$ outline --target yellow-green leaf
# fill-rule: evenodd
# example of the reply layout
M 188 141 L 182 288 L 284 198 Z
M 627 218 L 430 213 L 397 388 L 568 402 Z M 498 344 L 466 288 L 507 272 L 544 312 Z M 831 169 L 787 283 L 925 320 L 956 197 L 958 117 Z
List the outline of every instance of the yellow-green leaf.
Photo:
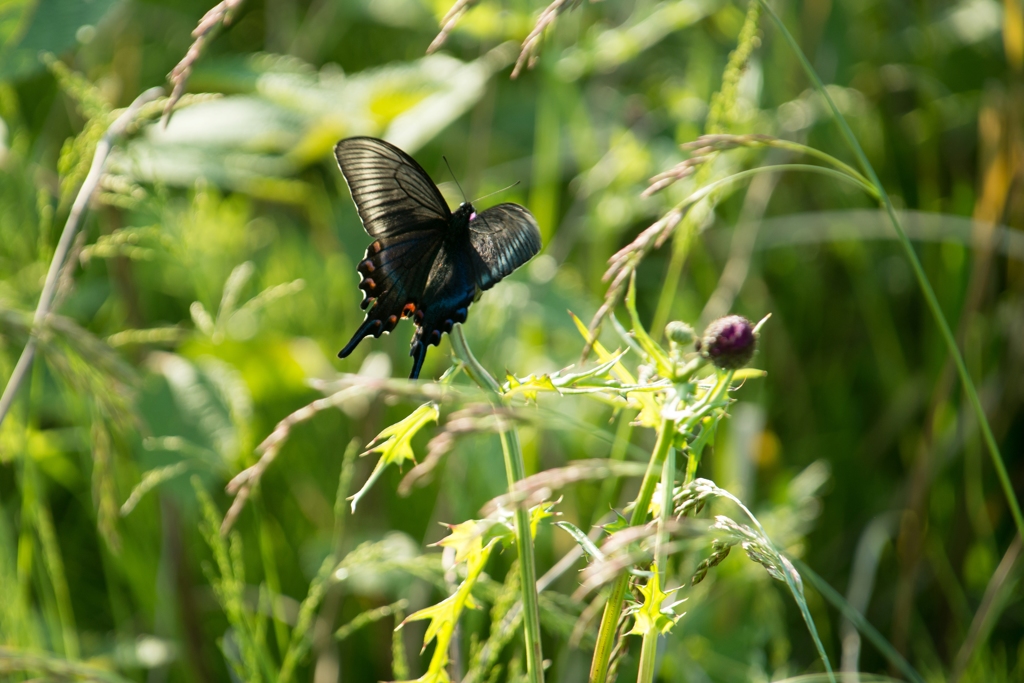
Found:
M 371 441 L 370 448 L 360 455 L 364 456 L 374 452 L 382 454 L 373 471 L 360 491 L 351 497 L 351 508 L 354 513 L 360 499 L 366 494 L 388 465 L 393 464 L 400 466 L 407 460 L 416 463 L 411 444 L 413 437 L 428 423 L 438 421 L 439 409 L 437 404 L 430 402 L 420 406 L 407 417 L 382 431 Z
M 662 591 L 656 562 L 651 568 L 652 575 L 645 586 L 639 589 L 644 601 L 634 614 L 635 622 L 630 633 L 642 636 L 653 633 L 668 633 L 679 617 L 671 616 L 671 611 L 663 607 L 664 602 L 669 594 Z
M 654 398 L 651 394 L 643 392 L 630 392 L 627 396 L 637 402 L 640 407 L 640 413 L 637 420 L 641 425 L 653 428 L 661 424 L 660 410 Z M 610 361 L 614 358 L 603 346 L 600 342 L 593 339 L 586 325 L 576 316 L 569 312 L 578 330 L 585 341 L 592 344 L 592 348 L 602 363 Z M 637 380 L 621 362 L 617 362 L 612 369 L 613 374 L 626 384 L 635 385 Z
M 625 300 L 626 307 L 630 315 L 634 336 L 648 358 L 655 366 L 660 376 L 668 378 L 673 378 L 672 363 L 663 348 L 650 337 L 639 319 L 635 303 L 636 296 L 635 287 L 635 271 L 630 279 L 630 283 Z

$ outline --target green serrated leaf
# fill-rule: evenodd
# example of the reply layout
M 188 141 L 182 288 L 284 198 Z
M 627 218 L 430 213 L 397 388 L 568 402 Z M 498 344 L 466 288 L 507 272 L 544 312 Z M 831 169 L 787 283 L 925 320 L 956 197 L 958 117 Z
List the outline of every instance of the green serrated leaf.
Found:
M 538 376 L 530 375 L 521 379 L 510 374 L 506 376 L 508 380 L 504 389 L 505 396 L 511 396 L 517 393 L 521 393 L 527 401 L 536 401 L 538 393 L 543 392 L 558 392 L 558 387 L 553 383 L 551 375 L 546 374 Z
M 449 535 L 438 542 L 438 546 L 453 548 L 456 552 L 455 563 L 468 562 L 473 562 L 485 547 L 484 536 L 489 536 L 492 529 L 498 523 L 490 518 L 481 520 L 471 520 L 455 525 L 447 525 L 450 531 Z
M 627 393 L 627 398 L 634 400 L 641 410 L 636 421 L 643 426 L 654 428 L 660 424 L 661 420 L 660 410 L 653 396 L 648 393 L 638 391 Z M 605 349 L 601 343 L 593 339 L 586 325 L 576 316 L 570 312 L 571 317 L 581 335 L 587 343 L 592 343 L 592 348 L 602 363 L 610 360 L 614 357 Z M 619 380 L 628 385 L 636 385 L 636 380 L 620 361 L 615 364 L 611 371 Z
M 609 534 L 629 528 L 631 526 L 628 519 L 617 510 L 613 510 L 616 516 L 616 520 L 601 527 Z
M 424 638 L 423 649 L 433 640 L 437 641 L 427 672 L 416 681 L 423 683 L 449 680 L 446 671 L 449 661 L 448 653 L 455 626 L 464 608 L 476 606 L 471 597 L 472 589 L 489 558 L 490 553 L 498 541 L 493 540 L 481 546 L 481 550 L 468 556 L 466 578 L 454 593 L 436 605 L 420 610 L 406 618 L 402 623 L 426 619 L 430 620 Z
M 654 364 L 660 376 L 669 378 L 673 376 L 672 364 L 666 351 L 648 335 L 639 319 L 636 309 L 635 271 L 630 279 L 630 283 L 625 300 L 625 304 L 630 315 L 633 328 L 632 333 L 643 350 L 648 360 Z
M 557 501 L 544 502 L 530 509 L 530 522 L 531 536 L 536 537 L 538 526 L 541 521 L 555 516 L 557 514 L 550 510 L 561 500 L 561 498 Z
M 373 471 L 360 491 L 350 497 L 352 511 L 354 512 L 360 499 L 366 494 L 388 465 L 393 464 L 400 466 L 407 461 L 416 462 L 411 444 L 412 438 L 428 423 L 438 421 L 439 409 L 437 403 L 429 402 L 420 406 L 404 419 L 380 432 L 371 442 L 371 447 L 360 455 L 364 456 L 376 452 L 382 454 Z
M 635 624 L 629 633 L 643 636 L 652 633 L 667 634 L 680 616 L 673 615 L 669 609 L 662 606 L 672 591 L 665 593 L 660 587 L 660 576 L 655 562 L 651 567 L 651 575 L 645 586 L 638 588 L 644 600 L 634 614 Z

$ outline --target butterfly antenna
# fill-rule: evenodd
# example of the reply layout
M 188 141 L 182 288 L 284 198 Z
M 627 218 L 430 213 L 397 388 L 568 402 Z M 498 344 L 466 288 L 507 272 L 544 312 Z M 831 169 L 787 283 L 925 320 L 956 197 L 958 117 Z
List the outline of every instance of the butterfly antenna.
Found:
M 473 201 L 474 204 L 481 200 L 508 190 L 511 189 L 520 184 L 521 181 L 516 181 L 516 182 L 506 187 L 480 197 Z
M 462 195 L 465 201 L 468 203 L 468 199 L 465 194 L 454 173 L 451 168 L 446 156 L 441 156 L 445 162 L 447 167 Z

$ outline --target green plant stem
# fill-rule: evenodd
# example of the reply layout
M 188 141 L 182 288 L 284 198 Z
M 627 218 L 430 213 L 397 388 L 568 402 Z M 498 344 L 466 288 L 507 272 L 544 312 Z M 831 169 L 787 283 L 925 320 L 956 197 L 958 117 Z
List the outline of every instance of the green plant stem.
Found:
M 670 447 L 665 458 L 661 476 L 662 496 L 659 513 L 657 542 L 655 555 L 660 590 L 665 590 L 667 574 L 667 525 L 672 515 L 676 464 L 675 449 Z M 657 629 L 651 629 L 643 635 L 640 661 L 637 683 L 654 683 L 658 639 L 660 635 Z
M 533 683 L 543 683 L 544 679 L 535 559 L 529 512 L 524 506 L 516 506 L 515 525 L 520 572 L 520 589 L 523 608 L 528 682 Z M 472 353 L 465 338 L 461 324 L 456 324 L 450 334 L 452 348 L 458 358 L 464 363 L 467 374 L 482 389 L 491 392 L 491 400 L 496 407 L 504 405 L 500 385 L 479 362 Z M 500 433 L 509 491 L 513 492 L 515 484 L 525 478 L 525 468 L 518 433 L 513 425 Z
M 766 532 L 760 522 L 743 502 L 727 491 L 719 488 L 718 494 L 734 503 L 755 526 L 758 534 L 771 553 L 779 558 L 782 569 L 783 580 L 789 589 L 799 609 L 825 668 L 830 683 L 836 683 L 834 672 L 807 604 L 802 581 L 794 568 L 778 549 Z
M 794 52 L 815 88 L 826 101 L 850 149 L 873 186 L 873 195 L 877 196 L 888 215 L 932 315 L 939 328 L 949 353 L 952 357 L 965 392 L 976 416 L 1019 534 L 1024 538 L 1024 517 L 990 425 L 953 333 L 943 313 L 935 293 L 916 253 L 900 222 L 890 198 L 847 122 L 837 107 L 812 66 L 782 20 L 765 0 L 759 0 L 781 33 Z
M 665 551 L 667 540 L 667 527 L 672 515 L 676 465 L 676 452 L 674 448 L 669 448 L 664 462 L 661 481 L 662 489 L 662 499 L 660 503 L 657 544 L 655 556 L 659 572 L 664 579 L 667 575 L 667 555 Z M 662 579 L 661 584 L 663 590 L 666 584 Z
M 659 633 L 656 629 L 652 629 L 643 635 L 641 651 L 637 680 L 638 683 L 653 683 L 654 679 L 657 650 L 657 645 L 659 637 Z
M 697 453 L 690 452 L 687 463 L 687 466 L 684 481 L 684 487 L 688 485 L 694 481 L 697 469 L 699 465 L 700 457 Z
M 590 674 L 590 683 L 602 683 L 606 680 L 612 651 L 614 647 L 618 621 L 621 614 L 623 600 L 628 587 L 629 573 L 624 571 L 616 580 L 613 585 L 603 612 Z M 631 527 L 640 524 L 646 519 L 651 501 L 667 455 L 671 447 L 676 425 L 675 420 L 663 419 L 659 429 L 656 445 L 643 480 L 640 491 L 635 501 L 630 520 Z

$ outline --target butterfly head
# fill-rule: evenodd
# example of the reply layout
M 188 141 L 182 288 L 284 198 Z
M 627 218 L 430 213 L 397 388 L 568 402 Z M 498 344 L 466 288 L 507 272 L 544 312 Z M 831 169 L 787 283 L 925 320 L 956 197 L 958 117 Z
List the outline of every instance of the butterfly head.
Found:
M 452 215 L 452 226 L 468 226 L 469 222 L 473 220 L 476 216 L 476 210 L 470 202 L 463 202 Z

